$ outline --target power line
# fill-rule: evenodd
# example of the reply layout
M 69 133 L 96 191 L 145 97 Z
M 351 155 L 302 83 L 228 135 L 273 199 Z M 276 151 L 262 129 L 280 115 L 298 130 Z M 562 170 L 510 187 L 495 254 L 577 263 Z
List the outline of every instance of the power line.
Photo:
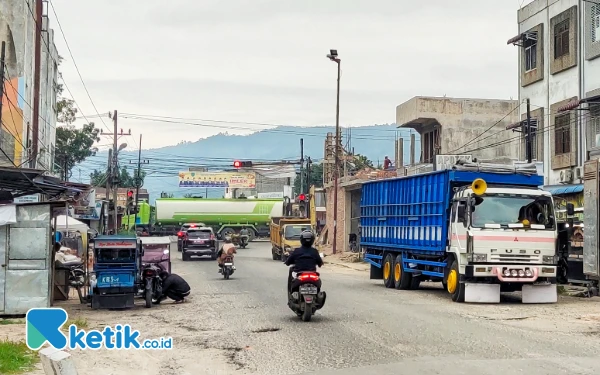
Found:
M 71 49 L 64 32 L 56 11 L 51 1 L 48 1 L 48 3 L 53 12 L 61 33 L 65 42 L 65 44 L 71 57 L 73 64 L 78 74 L 83 86 L 94 109 L 99 116 L 101 120 L 105 127 L 110 130 L 104 121 L 103 117 L 100 114 L 89 92 L 81 74 L 78 66 L 76 62 Z M 64 78 L 63 81 L 64 83 Z

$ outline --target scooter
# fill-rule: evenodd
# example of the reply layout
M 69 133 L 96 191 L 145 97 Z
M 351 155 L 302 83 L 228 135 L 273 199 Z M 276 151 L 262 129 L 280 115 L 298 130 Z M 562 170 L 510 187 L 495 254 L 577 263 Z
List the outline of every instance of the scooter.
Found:
M 288 305 L 292 311 L 293 311 L 306 322 L 309 322 L 314 314 L 324 306 L 326 299 L 326 293 L 320 290 L 322 284 L 319 272 L 300 272 L 292 279 L 291 290 L 288 290 Z
M 233 273 L 234 273 L 235 269 L 233 262 L 233 257 L 229 256 L 227 256 L 224 260 L 223 264 L 221 268 L 221 273 L 222 273 L 225 280 L 228 280 Z
M 162 294 L 162 280 L 160 276 L 162 269 L 161 267 L 153 263 L 143 264 L 143 293 L 145 300 L 145 307 L 148 308 L 152 307 L 152 304 L 157 304 L 160 302 L 159 299 Z

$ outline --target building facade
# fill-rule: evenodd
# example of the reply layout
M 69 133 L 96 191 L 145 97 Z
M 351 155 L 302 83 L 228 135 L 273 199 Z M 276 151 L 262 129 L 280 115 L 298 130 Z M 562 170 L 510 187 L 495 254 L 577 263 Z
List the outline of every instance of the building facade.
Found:
M 536 160 L 544 162 L 545 185 L 582 183 L 582 165 L 592 155 L 600 151 L 600 4 L 586 0 L 536 0 L 518 11 L 519 34 L 507 42 L 519 47 L 519 98 L 521 102 L 530 99 L 530 115 L 536 127 L 532 138 L 534 145 L 533 155 Z M 526 106 L 520 106 L 521 120 L 526 118 Z
M 514 159 L 519 159 L 519 139 L 514 139 L 514 135 L 506 130 L 506 126 L 518 120 L 518 100 L 473 99 L 438 97 L 415 97 L 397 106 L 396 111 L 396 123 L 399 128 L 412 128 L 418 133 L 420 140 L 420 155 L 414 155 L 416 137 L 411 137 L 410 143 L 411 152 L 407 170 L 409 175 L 432 170 L 436 155 L 470 155 L 474 158 L 486 160 L 497 160 L 501 158 Z
M 34 18 L 36 2 L 41 0 L 5 0 L 0 3 L 0 41 L 6 42 L 6 62 L 2 117 L 2 125 L 0 131 L 0 147 L 8 155 L 0 154 L 0 165 L 7 166 L 22 165 L 28 168 L 28 147 L 31 147 L 33 118 L 35 37 L 36 23 Z M 54 41 L 54 32 L 49 26 L 48 16 L 43 16 L 42 29 L 39 121 L 38 138 L 38 160 L 33 166 L 40 169 L 53 170 L 57 115 L 58 61 L 59 57 Z

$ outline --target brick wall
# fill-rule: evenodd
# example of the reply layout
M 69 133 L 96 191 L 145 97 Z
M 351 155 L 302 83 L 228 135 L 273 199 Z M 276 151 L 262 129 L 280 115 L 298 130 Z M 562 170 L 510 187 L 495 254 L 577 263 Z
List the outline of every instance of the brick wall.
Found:
M 337 226 L 337 252 L 343 252 L 347 241 L 344 240 L 345 217 L 346 201 L 346 192 L 344 188 L 338 188 Z M 333 226 L 334 220 L 334 187 L 326 188 L 327 199 L 326 208 L 326 225 L 328 234 L 327 235 L 327 244 L 332 246 L 333 240 L 333 236 L 334 230 Z M 327 253 L 331 251 L 331 247 L 328 247 Z

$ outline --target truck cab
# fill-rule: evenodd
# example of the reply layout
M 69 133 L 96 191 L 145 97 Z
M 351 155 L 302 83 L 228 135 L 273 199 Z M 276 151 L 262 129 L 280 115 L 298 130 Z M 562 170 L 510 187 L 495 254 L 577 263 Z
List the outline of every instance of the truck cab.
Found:
M 272 256 L 273 260 L 280 260 L 285 261 L 293 250 L 301 246 L 300 241 L 300 234 L 306 230 L 313 230 L 310 219 L 280 217 L 280 218 L 272 218 L 271 230 Z
M 483 192 L 475 191 L 472 186 L 455 192 L 452 204 L 450 218 L 451 222 L 449 234 L 449 253 L 453 254 L 458 266 L 456 271 L 450 266 L 447 284 L 456 283 L 457 278 L 474 279 L 492 284 L 504 292 L 522 290 L 525 301 L 531 299 L 529 291 L 534 288 L 555 283 L 557 267 L 556 248 L 557 229 L 552 197 L 550 193 L 536 189 L 492 187 L 488 188 Z M 448 289 L 464 288 L 464 282 L 454 285 L 447 285 Z

